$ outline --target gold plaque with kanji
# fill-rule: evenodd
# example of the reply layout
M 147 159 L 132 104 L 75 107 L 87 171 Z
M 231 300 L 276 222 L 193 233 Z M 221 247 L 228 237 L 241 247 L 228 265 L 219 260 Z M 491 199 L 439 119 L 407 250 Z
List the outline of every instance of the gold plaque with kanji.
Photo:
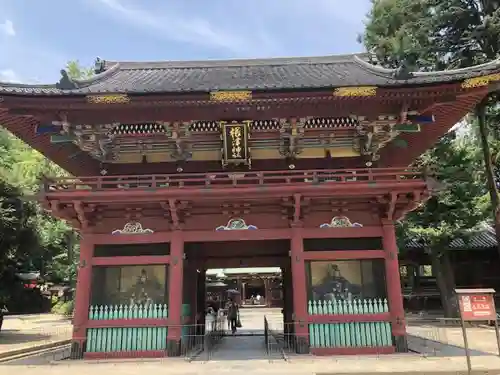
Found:
M 221 125 L 223 146 L 222 150 L 223 154 L 223 165 L 232 164 L 248 164 L 249 157 L 248 146 L 248 122 L 236 122 L 228 123 L 222 122 Z

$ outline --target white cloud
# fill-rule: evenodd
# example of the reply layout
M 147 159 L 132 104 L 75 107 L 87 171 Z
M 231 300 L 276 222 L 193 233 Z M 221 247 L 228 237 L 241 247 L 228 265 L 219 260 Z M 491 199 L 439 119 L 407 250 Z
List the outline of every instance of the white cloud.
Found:
M 148 33 L 155 38 L 178 43 L 184 43 L 210 50 L 226 50 L 222 55 L 236 57 L 269 57 L 273 56 L 347 53 L 361 50 L 362 47 L 355 49 L 357 33 L 363 30 L 363 17 L 370 8 L 370 0 L 349 0 L 349 11 L 339 5 L 338 0 L 311 0 L 305 5 L 305 0 L 254 0 L 247 2 L 224 0 L 190 0 L 163 2 L 142 2 L 130 0 L 82 0 L 85 5 L 90 6 L 96 11 L 127 25 Z M 221 55 L 218 51 L 213 51 L 215 55 Z
M 0 70 L 0 82 L 9 82 L 7 83 L 19 82 L 21 81 L 20 77 L 16 74 L 14 70 L 10 69 L 3 69 L 5 70 Z
M 13 22 L 11 20 L 7 19 L 2 23 L 0 23 L 0 30 L 5 34 L 8 36 L 14 36 L 16 35 L 16 31 L 15 31 Z
M 16 38 L 0 38 L 0 81 L 19 82 L 27 84 L 30 83 L 51 83 L 59 80 L 59 71 L 66 63 L 70 58 L 56 49 L 45 40 L 32 35 L 28 38 L 26 34 L 24 35 L 19 34 Z
M 153 32 L 158 36 L 174 41 L 227 49 L 236 53 L 255 48 L 265 49 L 270 47 L 270 38 L 262 35 L 256 37 L 257 40 L 251 40 L 244 37 L 237 33 L 236 30 L 228 30 L 222 27 L 217 26 L 210 22 L 205 18 L 201 17 L 174 9 L 175 5 L 163 8 L 158 12 L 152 9 L 148 10 L 134 6 L 122 0 L 94 0 L 94 4 L 98 5 L 98 9 L 102 10 L 104 5 L 111 14 L 126 22 L 139 28 L 145 29 Z

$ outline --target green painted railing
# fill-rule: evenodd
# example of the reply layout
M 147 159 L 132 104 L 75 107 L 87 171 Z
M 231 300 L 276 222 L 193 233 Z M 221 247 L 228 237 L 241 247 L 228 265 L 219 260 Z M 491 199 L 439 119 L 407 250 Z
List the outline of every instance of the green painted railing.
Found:
M 166 350 L 168 327 L 149 327 L 145 328 L 133 327 L 131 328 L 94 328 L 88 329 L 86 351 L 89 352 L 102 352 L 106 353 L 111 352 L 140 351 Z
M 143 319 L 166 318 L 168 317 L 168 308 L 166 304 L 149 304 L 147 305 L 134 305 L 130 306 L 126 305 L 118 305 L 90 306 L 89 313 L 89 320 L 103 320 L 126 319 Z
M 86 352 L 92 352 L 144 351 L 165 350 L 167 341 L 168 327 L 121 327 L 99 328 L 91 328 L 87 329 L 87 337 Z M 165 304 L 149 304 L 147 305 L 135 305 L 131 306 L 123 305 L 115 305 L 91 306 L 89 310 L 89 320 L 143 319 L 163 319 L 168 318 L 168 306 Z M 189 304 L 182 305 L 182 317 L 190 316 L 191 309 Z M 189 326 L 182 326 L 182 335 L 183 339 L 190 335 Z
M 167 341 L 168 327 L 114 327 L 112 328 L 89 328 L 87 331 L 87 337 L 86 352 L 111 352 L 165 350 Z M 151 304 L 147 305 L 132 305 L 134 306 L 119 305 L 91 306 L 89 312 L 89 320 L 143 319 L 160 319 L 168 317 L 168 308 L 166 304 Z
M 392 345 L 392 336 L 391 327 L 389 322 L 344 322 L 346 323 L 309 324 L 310 346 L 314 348 L 339 348 L 362 347 L 383 347 Z M 384 313 L 389 311 L 386 299 L 364 299 L 351 301 L 340 300 L 330 301 L 309 301 L 308 306 L 308 311 L 309 315 L 338 315 L 361 314 L 366 315 Z

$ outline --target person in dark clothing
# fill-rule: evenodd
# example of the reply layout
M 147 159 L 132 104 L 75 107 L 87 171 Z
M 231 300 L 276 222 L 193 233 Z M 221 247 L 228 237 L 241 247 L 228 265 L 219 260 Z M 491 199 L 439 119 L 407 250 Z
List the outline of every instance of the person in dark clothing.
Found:
M 237 328 L 237 324 L 239 313 L 239 309 L 238 307 L 234 301 L 232 301 L 229 306 L 228 310 L 228 314 L 227 317 L 230 323 L 230 327 L 233 335 L 234 333 L 235 335 Z

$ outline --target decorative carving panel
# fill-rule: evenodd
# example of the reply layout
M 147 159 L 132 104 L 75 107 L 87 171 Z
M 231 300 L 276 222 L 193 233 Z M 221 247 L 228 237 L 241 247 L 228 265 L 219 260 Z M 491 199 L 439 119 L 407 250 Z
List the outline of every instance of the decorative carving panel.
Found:
M 118 124 L 109 131 L 109 135 L 114 136 L 147 136 L 157 134 L 163 134 L 167 132 L 167 130 L 164 124 L 154 122 L 150 123 L 144 123 L 122 124 L 123 123 Z

